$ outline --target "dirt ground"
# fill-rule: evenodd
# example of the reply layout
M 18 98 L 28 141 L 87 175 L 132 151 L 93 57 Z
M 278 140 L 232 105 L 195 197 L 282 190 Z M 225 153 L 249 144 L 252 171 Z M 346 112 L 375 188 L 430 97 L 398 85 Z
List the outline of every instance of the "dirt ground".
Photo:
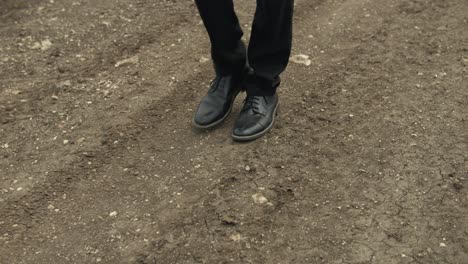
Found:
M 234 143 L 229 136 L 241 103 L 238 97 L 234 114 L 222 127 L 210 132 L 192 130 L 191 118 L 213 75 L 209 57 L 209 42 L 193 2 L 188 0 L 0 0 L 0 263 L 307 263 L 468 263 L 468 3 L 464 0 L 296 0 L 294 54 L 310 55 L 311 65 L 291 63 L 284 75 L 280 95 L 282 106 L 277 124 L 266 137 L 248 144 Z M 255 5 L 254 0 L 235 0 L 247 39 Z

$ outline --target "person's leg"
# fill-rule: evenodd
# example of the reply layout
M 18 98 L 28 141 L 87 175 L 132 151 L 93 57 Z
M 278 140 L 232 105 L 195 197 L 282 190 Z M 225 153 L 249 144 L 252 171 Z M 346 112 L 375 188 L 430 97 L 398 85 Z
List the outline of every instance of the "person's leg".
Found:
M 241 85 L 246 69 L 246 49 L 241 39 L 243 34 L 236 16 L 232 0 L 197 0 L 195 1 L 210 38 L 211 44 L 211 53 L 216 73 L 216 77 L 212 83 L 208 92 L 201 101 L 194 116 L 193 123 L 195 127 L 205 129 L 214 127 L 222 123 L 227 117 L 231 111 L 234 100 L 241 89 Z
M 276 89 L 280 82 L 279 75 L 286 69 L 291 51 L 292 41 L 292 24 L 294 4 L 294 0 L 257 0 L 257 7 L 252 30 L 250 42 L 248 50 L 248 58 L 250 66 L 253 68 L 253 74 L 249 76 L 245 87 L 249 95 L 275 95 Z
M 252 33 L 248 53 L 248 61 L 253 70 L 249 74 L 246 81 L 245 88 L 247 92 L 247 97 L 242 110 L 234 126 L 232 137 L 236 140 L 245 141 L 256 139 L 267 133 L 273 126 L 279 103 L 276 90 L 280 83 L 280 79 L 279 75 L 286 69 L 291 51 L 292 35 L 292 25 L 294 0 L 257 0 L 257 8 L 252 29 Z
M 196 4 L 209 36 L 211 43 L 211 53 L 217 75 L 228 75 L 234 73 L 243 69 L 246 63 L 246 49 L 241 39 L 243 35 L 237 16 L 236 16 L 233 4 L 233 0 L 195 0 Z

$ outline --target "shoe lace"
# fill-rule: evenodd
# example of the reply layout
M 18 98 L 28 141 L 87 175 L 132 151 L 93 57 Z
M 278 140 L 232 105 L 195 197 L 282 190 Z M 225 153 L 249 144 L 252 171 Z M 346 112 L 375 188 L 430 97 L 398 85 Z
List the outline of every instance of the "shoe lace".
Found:
M 265 97 L 259 96 L 247 96 L 244 101 L 244 106 L 243 111 L 252 109 L 253 112 L 259 114 L 263 115 L 263 114 L 260 110 L 259 106 L 260 104 L 260 100 Z
M 223 85 L 226 80 L 226 79 L 221 76 L 216 76 L 210 83 L 210 92 L 215 92 L 218 88 L 219 86 Z
M 219 82 L 221 78 L 217 76 L 217 77 L 214 78 L 210 83 L 210 92 L 214 92 L 218 86 L 219 84 Z

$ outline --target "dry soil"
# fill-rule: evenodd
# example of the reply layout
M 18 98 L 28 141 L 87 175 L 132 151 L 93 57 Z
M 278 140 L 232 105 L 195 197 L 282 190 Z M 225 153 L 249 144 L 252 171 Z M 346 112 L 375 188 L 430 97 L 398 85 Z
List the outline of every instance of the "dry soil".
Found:
M 291 63 L 284 75 L 280 90 L 281 112 L 275 128 L 264 138 L 248 144 L 234 143 L 229 136 L 243 98 L 238 98 L 233 115 L 221 128 L 208 132 L 192 130 L 191 119 L 213 76 L 207 36 L 193 2 L 186 0 L 0 0 L 0 263 L 165 263 L 436 263 L 467 264 L 468 260 L 468 6 L 467 0 L 296 0 L 294 55 L 308 55 L 312 65 Z M 254 0 L 235 0 L 247 40 L 255 4 Z

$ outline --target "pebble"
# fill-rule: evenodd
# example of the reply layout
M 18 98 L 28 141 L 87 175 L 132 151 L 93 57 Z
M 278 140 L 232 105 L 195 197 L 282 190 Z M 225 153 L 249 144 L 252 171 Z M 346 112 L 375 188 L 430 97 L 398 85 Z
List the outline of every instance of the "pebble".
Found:
M 49 210 L 53 210 L 56 208 L 52 205 L 49 205 L 48 208 Z
M 70 80 L 67 80 L 60 82 L 58 85 L 59 88 L 69 87 L 71 86 L 71 82 Z
M 234 234 L 230 236 L 230 239 L 236 242 L 238 242 L 242 240 L 242 236 L 238 233 L 236 234 Z
M 45 51 L 51 48 L 52 44 L 50 40 L 46 39 L 47 40 L 42 41 L 40 45 L 41 45 L 40 49 L 43 51 Z
M 122 60 L 117 62 L 115 65 L 115 67 L 125 66 L 126 65 L 135 64 L 139 63 L 139 58 L 138 56 L 135 56 L 125 59 Z
M 64 139 L 63 144 L 65 144 L 65 145 L 69 143 L 69 140 L 65 140 Z
M 439 244 L 440 247 L 447 247 L 447 245 L 446 244 L 442 242 L 442 243 Z
M 202 56 L 199 61 L 201 64 L 208 62 L 209 62 L 209 59 L 205 57 Z
M 248 171 L 252 170 L 251 169 L 249 165 L 247 165 L 246 167 L 245 165 L 245 170 Z
M 118 213 L 115 211 L 112 212 L 108 215 L 112 217 L 113 217 L 117 215 Z
M 311 64 L 311 60 L 310 60 L 308 55 L 300 54 L 299 54 L 291 57 L 290 59 L 293 63 L 302 64 L 306 66 L 310 66 Z
M 258 193 L 253 195 L 252 196 L 253 201 L 254 199 L 254 203 L 259 204 L 263 204 L 267 202 L 268 202 L 267 198 L 265 198 L 262 194 Z

